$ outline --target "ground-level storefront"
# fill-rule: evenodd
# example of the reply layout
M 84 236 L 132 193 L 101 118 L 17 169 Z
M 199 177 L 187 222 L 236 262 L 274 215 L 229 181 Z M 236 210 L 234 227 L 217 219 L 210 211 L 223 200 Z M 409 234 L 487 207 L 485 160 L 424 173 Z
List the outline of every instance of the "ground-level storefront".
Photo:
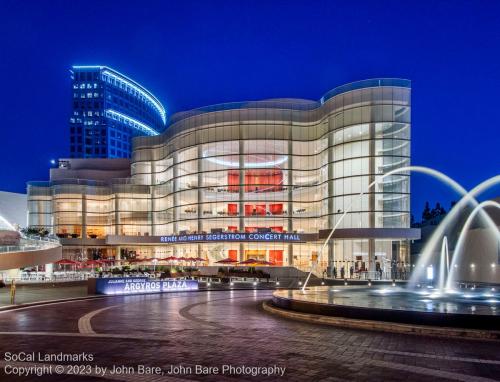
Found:
M 324 247 L 324 240 L 313 234 L 291 235 L 277 234 L 248 236 L 219 234 L 215 235 L 130 236 L 109 235 L 103 240 L 90 240 L 68 239 L 64 240 L 63 257 L 79 261 L 103 259 L 120 260 L 122 264 L 130 260 L 145 260 L 144 265 L 150 259 L 161 265 L 217 265 L 219 260 L 232 259 L 234 265 L 252 259 L 275 266 L 292 266 L 305 271 L 315 264 L 315 273 L 319 276 L 343 278 L 405 278 L 410 271 L 409 254 L 409 240 L 386 238 L 379 239 L 353 238 L 334 238 Z M 202 260 L 194 261 L 195 257 Z

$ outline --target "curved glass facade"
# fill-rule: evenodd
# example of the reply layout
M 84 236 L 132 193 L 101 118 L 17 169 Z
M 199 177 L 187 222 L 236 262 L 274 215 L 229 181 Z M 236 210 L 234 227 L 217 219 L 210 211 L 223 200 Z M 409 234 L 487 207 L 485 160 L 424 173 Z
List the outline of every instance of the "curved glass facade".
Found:
M 397 229 L 401 232 L 410 227 L 410 194 L 409 173 L 403 173 L 388 177 L 367 191 L 368 185 L 379 176 L 395 169 L 410 165 L 410 83 L 405 80 L 377 79 L 351 84 L 344 91 L 334 90 L 317 102 L 304 100 L 272 100 L 220 105 L 173 115 L 166 131 L 158 136 L 134 138 L 130 184 L 103 186 L 106 191 L 101 192 L 98 186 L 52 185 L 52 226 L 57 233 L 61 226 L 86 226 L 87 235 L 94 228 L 99 237 L 111 234 L 152 236 L 234 232 L 243 233 L 283 233 L 314 234 L 334 226 L 346 210 L 350 211 L 338 227 L 345 231 L 345 236 L 330 243 L 328 256 L 324 256 L 322 268 L 354 270 L 373 270 L 383 268 L 396 257 L 399 264 L 407 263 L 407 243 L 405 237 L 377 238 L 377 230 Z M 317 239 L 306 243 L 294 244 L 279 242 L 245 243 L 170 244 L 159 247 L 147 247 L 147 255 L 161 257 L 165 255 L 197 255 L 213 261 L 226 257 L 242 260 L 254 258 L 270 261 L 279 265 L 293 265 L 303 269 L 316 260 L 322 243 Z M 65 208 L 59 209 L 59 187 L 80 188 L 73 203 L 70 190 L 63 191 Z M 347 232 L 368 228 L 372 234 L 365 238 Z M 40 206 L 35 200 L 34 192 L 30 192 L 30 202 Z M 34 218 L 33 223 L 47 222 L 47 218 Z M 77 220 L 80 215 L 86 215 L 84 222 Z M 72 224 L 64 224 L 71 219 L 76 219 Z M 78 205 L 83 199 L 85 207 Z

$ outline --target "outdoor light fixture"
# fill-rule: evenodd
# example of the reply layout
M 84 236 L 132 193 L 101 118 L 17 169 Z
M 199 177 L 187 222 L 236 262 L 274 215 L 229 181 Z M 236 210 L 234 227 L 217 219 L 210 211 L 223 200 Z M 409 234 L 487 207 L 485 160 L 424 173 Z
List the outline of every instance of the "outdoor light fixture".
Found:
M 325 285 L 325 282 L 323 281 L 322 280 L 321 285 Z
M 257 284 L 257 282 L 254 281 L 253 284 L 255 287 Z
M 234 283 L 232 282 L 230 282 L 230 286 L 234 286 Z
M 494 264 L 493 262 L 491 265 L 492 268 L 495 268 L 496 266 L 495 262 Z
M 302 281 L 300 281 L 299 280 L 298 285 L 302 285 Z
M 211 283 L 209 281 L 207 284 L 207 287 L 210 287 L 211 285 Z
M 280 282 L 278 281 L 276 281 L 276 285 L 279 286 L 280 284 Z
M 475 266 L 474 262 L 473 264 L 472 262 L 470 265 L 471 268 L 474 268 Z

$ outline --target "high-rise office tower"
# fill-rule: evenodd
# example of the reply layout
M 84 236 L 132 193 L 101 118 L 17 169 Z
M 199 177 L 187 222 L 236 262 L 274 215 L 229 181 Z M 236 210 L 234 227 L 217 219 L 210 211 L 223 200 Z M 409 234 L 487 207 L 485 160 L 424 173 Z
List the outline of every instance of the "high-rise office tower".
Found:
M 128 77 L 106 66 L 73 66 L 71 71 L 72 85 L 72 110 L 70 118 L 70 158 L 129 158 L 131 151 L 131 138 L 135 136 L 157 135 L 164 130 L 166 121 L 166 113 L 164 108 L 157 98 L 148 90 Z

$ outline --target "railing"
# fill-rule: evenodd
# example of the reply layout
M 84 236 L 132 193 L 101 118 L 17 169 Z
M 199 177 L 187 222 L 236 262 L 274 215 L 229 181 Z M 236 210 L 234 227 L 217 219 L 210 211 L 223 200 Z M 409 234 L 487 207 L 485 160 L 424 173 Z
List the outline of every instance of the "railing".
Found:
M 51 275 L 48 275 L 44 272 L 24 272 L 26 273 L 21 273 L 21 275 L 17 277 L 4 277 L 3 280 L 7 284 L 14 280 L 17 282 L 28 283 L 44 283 L 61 282 L 82 281 L 86 280 L 90 277 L 95 276 L 90 273 L 86 272 L 55 272 Z
M 33 251 L 45 249 L 53 248 L 60 245 L 59 240 L 51 237 L 32 236 L 28 236 L 20 239 L 21 242 L 25 242 L 17 245 L 0 246 L 0 253 L 20 252 Z

